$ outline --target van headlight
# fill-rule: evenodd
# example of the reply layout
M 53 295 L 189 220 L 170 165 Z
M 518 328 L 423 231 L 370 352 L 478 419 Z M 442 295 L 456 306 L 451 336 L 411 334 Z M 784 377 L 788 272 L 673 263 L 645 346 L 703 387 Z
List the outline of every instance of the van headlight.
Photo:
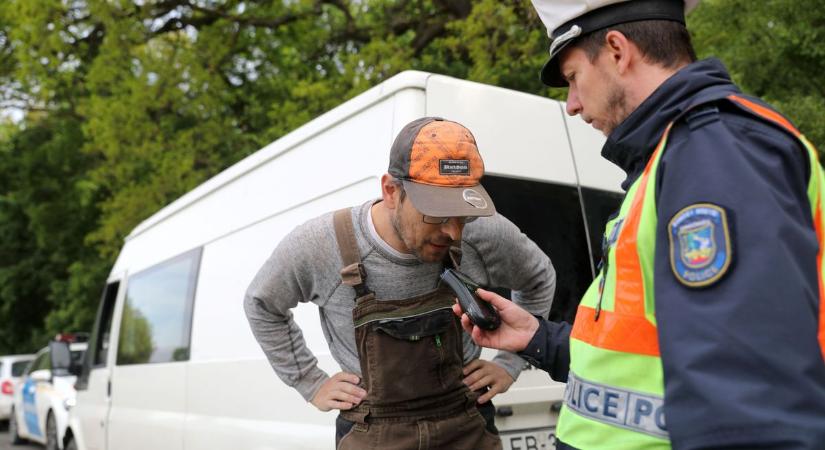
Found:
M 64 408 L 68 411 L 69 410 L 76 405 L 76 398 L 69 398 L 64 400 L 63 404 Z

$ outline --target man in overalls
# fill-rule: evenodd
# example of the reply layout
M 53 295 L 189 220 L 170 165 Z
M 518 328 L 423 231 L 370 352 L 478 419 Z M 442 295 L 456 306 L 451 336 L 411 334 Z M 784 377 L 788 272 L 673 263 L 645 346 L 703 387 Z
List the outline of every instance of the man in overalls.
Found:
M 601 154 L 626 172 L 625 199 L 604 230 L 602 268 L 581 301 L 573 326 L 540 320 L 490 292 L 480 294 L 501 309 L 502 326 L 494 333 L 472 328 L 473 337 L 482 345 L 519 352 L 568 386 L 557 429 L 558 449 L 825 449 L 825 273 L 822 268 L 825 243 L 825 181 L 817 152 L 791 122 L 760 100 L 742 94 L 718 59 L 696 60 L 685 23 L 685 11 L 697 0 L 532 0 L 552 39 L 549 58 L 540 77 L 549 86 L 568 87 L 567 113 L 580 116 L 608 137 Z
M 548 257 L 512 223 L 495 212 L 494 204 L 480 183 L 485 168 L 472 133 L 460 124 L 438 118 L 421 118 L 404 127 L 392 146 L 388 173 L 381 178 L 381 198 L 312 219 L 285 237 L 251 283 L 244 304 L 252 330 L 279 377 L 322 411 L 341 410 L 336 423 L 336 444 L 339 449 L 455 449 L 480 450 L 502 448 L 493 421 L 492 396 L 507 390 L 523 367 L 523 360 L 510 352 L 501 352 L 491 361 L 479 360 L 480 350 L 464 332 L 450 310 L 456 295 L 439 284 L 439 275 L 445 267 L 456 267 L 482 285 L 513 289 L 514 301 L 533 314 L 547 317 L 555 287 L 555 272 Z M 344 371 L 330 377 L 318 367 L 289 311 L 300 302 L 313 302 L 319 307 L 323 331 L 333 356 Z

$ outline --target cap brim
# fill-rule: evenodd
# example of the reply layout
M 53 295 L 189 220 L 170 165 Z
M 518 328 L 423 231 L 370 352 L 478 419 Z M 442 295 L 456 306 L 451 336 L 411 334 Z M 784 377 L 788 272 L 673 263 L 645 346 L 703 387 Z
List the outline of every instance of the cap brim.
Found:
M 546 85 L 552 87 L 566 87 L 569 85 L 562 75 L 559 62 L 559 56 L 562 52 L 575 38 L 571 38 L 566 41 L 561 43 L 554 48 L 549 59 L 544 65 L 541 71 L 540 76 L 541 81 Z
M 436 217 L 457 217 L 490 216 L 495 213 L 495 208 L 492 200 L 487 192 L 480 184 L 472 187 L 452 187 L 434 186 L 403 180 L 404 189 L 417 210 L 423 214 Z

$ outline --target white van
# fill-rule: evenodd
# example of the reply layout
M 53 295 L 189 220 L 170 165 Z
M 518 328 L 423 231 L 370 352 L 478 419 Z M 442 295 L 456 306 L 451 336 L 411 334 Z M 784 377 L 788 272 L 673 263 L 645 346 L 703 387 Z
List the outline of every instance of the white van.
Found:
M 489 175 L 483 181 L 500 212 L 511 219 L 551 257 L 557 271 L 558 285 L 552 315 L 571 322 L 577 302 L 594 276 L 604 222 L 620 201 L 619 186 L 624 174 L 599 156 L 604 137 L 580 120 L 566 117 L 563 103 L 532 95 L 428 73 L 410 71 L 399 74 L 312 121 L 225 170 L 148 218 L 131 232 L 109 276 L 90 341 L 86 366 L 78 382 L 77 404 L 73 409 L 66 443 L 83 450 L 179 449 L 216 450 L 333 449 L 335 412 L 321 413 L 275 376 L 251 332 L 241 304 L 250 281 L 284 235 L 313 216 L 378 197 L 380 176 L 386 171 L 391 143 L 404 124 L 423 116 L 439 116 L 465 124 L 476 136 Z M 507 449 L 549 448 L 564 387 L 539 370 L 526 370 L 508 392 L 496 397 L 497 423 Z M 329 374 L 340 370 L 328 351 L 315 306 L 302 304 L 293 312 L 309 346 Z

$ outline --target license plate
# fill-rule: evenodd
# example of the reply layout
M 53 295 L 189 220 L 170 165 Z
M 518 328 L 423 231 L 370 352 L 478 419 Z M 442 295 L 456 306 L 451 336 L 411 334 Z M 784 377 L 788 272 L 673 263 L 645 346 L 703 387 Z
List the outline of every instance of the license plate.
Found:
M 541 428 L 502 432 L 500 436 L 502 441 L 504 450 L 551 450 L 555 449 L 555 428 Z

